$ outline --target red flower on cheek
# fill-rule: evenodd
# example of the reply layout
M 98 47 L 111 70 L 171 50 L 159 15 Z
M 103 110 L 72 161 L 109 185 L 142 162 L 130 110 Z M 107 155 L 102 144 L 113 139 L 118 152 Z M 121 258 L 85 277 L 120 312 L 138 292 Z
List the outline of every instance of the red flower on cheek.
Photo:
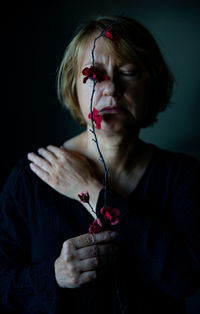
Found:
M 102 118 L 101 114 L 100 116 L 98 110 L 94 108 L 93 111 L 92 117 L 95 123 L 96 123 L 96 127 L 97 129 L 101 129 L 101 124 Z M 88 118 L 92 119 L 91 118 L 91 112 L 88 116 Z
M 108 80 L 109 78 L 108 76 L 98 69 L 92 66 L 89 68 L 87 67 L 83 69 L 82 73 L 85 77 L 83 79 L 83 83 L 86 83 L 89 78 L 93 79 L 93 76 L 95 81 L 95 82 L 99 82 L 100 83 L 105 80 Z

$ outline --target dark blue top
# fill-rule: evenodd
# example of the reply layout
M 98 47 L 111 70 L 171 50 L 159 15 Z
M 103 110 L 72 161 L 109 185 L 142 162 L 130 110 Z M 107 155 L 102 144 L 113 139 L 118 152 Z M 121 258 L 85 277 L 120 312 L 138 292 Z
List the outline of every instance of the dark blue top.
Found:
M 108 205 L 119 208 L 121 213 L 120 223 L 112 228 L 119 231 L 119 236 L 117 241 L 121 248 L 121 256 L 118 269 L 110 271 L 95 283 L 91 283 L 75 289 L 62 289 L 57 286 L 54 273 L 54 261 L 60 254 L 63 242 L 68 239 L 88 232 L 89 225 L 93 222 L 93 218 L 79 202 L 71 199 L 60 194 L 39 179 L 29 168 L 29 162 L 25 158 L 19 161 L 9 177 L 2 191 L 0 199 L 0 313 L 41 313 L 92 314 L 101 313 L 115 314 L 124 313 L 145 314 L 170 313 L 170 311 L 185 314 L 185 299 L 193 294 L 200 286 L 200 171 L 200 161 L 193 157 L 182 153 L 173 153 L 154 146 L 155 150 L 151 161 L 135 190 L 125 198 L 112 191 L 108 191 Z M 103 204 L 103 189 L 99 195 L 97 206 L 97 212 Z

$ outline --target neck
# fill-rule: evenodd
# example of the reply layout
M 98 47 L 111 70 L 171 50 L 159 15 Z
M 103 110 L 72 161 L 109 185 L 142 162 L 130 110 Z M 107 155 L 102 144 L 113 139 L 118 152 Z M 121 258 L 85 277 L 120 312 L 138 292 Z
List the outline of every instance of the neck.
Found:
M 130 130 L 125 134 L 113 132 L 107 132 L 102 130 L 98 131 L 96 131 L 97 136 L 98 144 L 109 172 L 116 171 L 117 168 L 119 172 L 123 170 L 129 171 L 129 166 L 134 163 L 130 163 L 130 158 L 131 160 L 135 159 L 136 164 L 138 160 L 139 147 L 141 146 L 141 142 L 138 138 L 139 130 L 132 131 L 130 137 Z M 88 154 L 88 156 L 94 160 L 99 162 L 99 156 L 96 145 L 92 139 L 94 139 L 94 135 L 90 131 L 90 127 L 86 131 L 86 147 Z

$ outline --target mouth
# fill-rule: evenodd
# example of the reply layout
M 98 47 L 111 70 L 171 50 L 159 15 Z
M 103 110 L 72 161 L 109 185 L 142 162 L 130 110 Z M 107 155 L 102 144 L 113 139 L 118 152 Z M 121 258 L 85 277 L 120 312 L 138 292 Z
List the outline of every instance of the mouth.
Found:
M 118 113 L 122 110 L 117 106 L 115 105 L 111 105 L 109 106 L 105 106 L 105 107 L 101 109 L 99 113 L 102 114 L 109 114 Z

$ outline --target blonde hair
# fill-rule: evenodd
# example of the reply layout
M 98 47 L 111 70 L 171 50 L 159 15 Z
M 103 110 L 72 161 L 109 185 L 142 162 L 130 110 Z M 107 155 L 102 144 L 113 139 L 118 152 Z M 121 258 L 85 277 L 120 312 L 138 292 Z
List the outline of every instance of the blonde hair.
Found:
M 155 40 L 149 31 L 137 21 L 131 18 L 114 15 L 116 16 L 103 17 L 99 17 L 90 21 L 85 25 L 80 27 L 76 34 L 65 50 L 63 58 L 58 71 L 57 80 L 57 90 L 58 98 L 62 104 L 68 108 L 75 119 L 79 121 L 79 124 L 86 125 L 79 106 L 76 90 L 76 79 L 78 71 L 78 64 L 79 58 L 85 46 L 94 34 L 99 34 L 107 29 L 107 27 L 114 22 L 112 32 L 114 35 L 114 40 L 105 40 L 106 44 L 110 50 L 111 53 L 120 60 L 123 61 L 137 62 L 143 65 L 148 73 L 150 80 L 150 88 L 151 92 L 147 115 L 141 126 L 142 127 L 147 127 L 157 121 L 157 114 L 160 112 L 165 110 L 170 101 L 172 93 L 174 80 L 173 76 L 164 60 L 159 48 Z

